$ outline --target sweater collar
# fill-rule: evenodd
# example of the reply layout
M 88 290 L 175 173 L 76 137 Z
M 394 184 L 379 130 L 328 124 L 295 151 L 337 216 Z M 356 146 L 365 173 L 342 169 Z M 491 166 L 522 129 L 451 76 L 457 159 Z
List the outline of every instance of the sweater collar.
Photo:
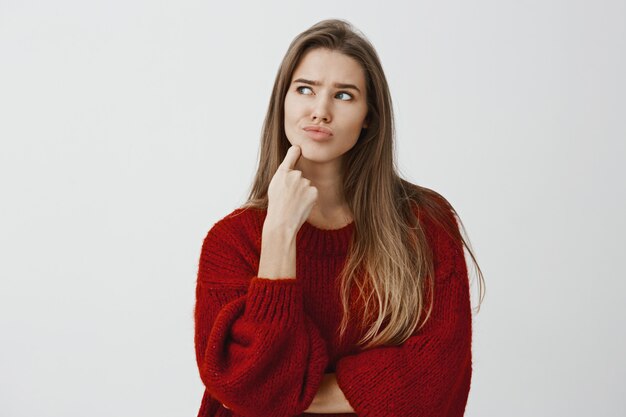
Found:
M 328 256 L 338 256 L 347 254 L 351 240 L 355 227 L 354 221 L 338 229 L 326 229 L 318 228 L 305 220 L 298 233 L 297 238 L 298 246 L 307 253 Z
M 354 221 L 338 229 L 324 229 L 317 227 L 306 221 L 305 221 L 298 232 L 296 239 L 298 252 L 319 256 L 341 256 L 347 254 L 355 227 Z M 267 210 L 262 210 L 258 209 L 258 226 L 261 231 L 263 223 L 267 214 Z M 259 239 L 263 238 L 259 235 Z

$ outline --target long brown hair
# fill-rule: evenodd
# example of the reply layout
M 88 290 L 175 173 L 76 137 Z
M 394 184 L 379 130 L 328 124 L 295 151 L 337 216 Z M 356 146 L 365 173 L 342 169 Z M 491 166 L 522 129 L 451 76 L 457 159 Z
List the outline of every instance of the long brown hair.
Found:
M 456 212 L 444 197 L 432 190 L 408 182 L 398 176 L 393 156 L 395 135 L 392 105 L 389 89 L 378 55 L 366 37 L 345 20 L 332 19 L 319 22 L 296 37 L 289 46 L 277 73 L 262 131 L 259 164 L 248 199 L 241 207 L 268 209 L 267 191 L 270 181 L 291 145 L 284 131 L 284 103 L 294 70 L 302 57 L 313 48 L 324 48 L 344 54 L 358 61 L 365 72 L 368 109 L 368 127 L 362 130 L 355 146 L 343 156 L 342 175 L 345 198 L 352 212 L 355 229 L 347 259 L 338 279 L 344 313 L 340 328 L 340 338 L 344 335 L 350 316 L 350 298 L 352 286 L 357 284 L 364 309 L 360 325 L 368 330 L 358 343 L 368 348 L 384 345 L 399 345 L 425 324 L 432 311 L 432 291 L 426 291 L 426 285 L 433 285 L 434 276 L 433 256 L 424 232 L 417 219 L 415 209 L 424 210 L 453 237 L 464 244 L 473 260 L 480 277 L 480 304 L 484 296 L 484 279 L 467 240 L 462 237 L 455 221 Z M 426 294 L 430 294 L 430 303 L 426 303 Z

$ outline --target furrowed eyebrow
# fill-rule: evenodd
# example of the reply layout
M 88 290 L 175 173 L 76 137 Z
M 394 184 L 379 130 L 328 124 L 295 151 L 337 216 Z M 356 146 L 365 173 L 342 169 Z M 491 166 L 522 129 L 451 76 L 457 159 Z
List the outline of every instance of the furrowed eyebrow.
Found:
M 334 83 L 333 86 L 337 88 L 349 89 L 353 89 L 360 93 L 360 89 L 356 86 L 352 84 L 340 83 Z M 322 84 L 318 81 L 314 81 L 301 78 L 294 80 L 293 83 L 297 83 L 298 82 L 311 85 L 318 86 Z

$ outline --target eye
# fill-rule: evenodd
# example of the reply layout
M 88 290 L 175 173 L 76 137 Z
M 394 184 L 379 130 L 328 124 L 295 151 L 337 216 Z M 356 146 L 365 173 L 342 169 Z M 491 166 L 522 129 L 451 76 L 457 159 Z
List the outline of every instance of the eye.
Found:
M 344 95 L 348 97 L 350 97 L 346 99 L 342 99 L 342 101 L 348 101 L 353 99 L 353 96 L 349 93 L 342 91 L 343 92 L 338 92 L 337 95 Z
M 345 98 L 340 98 L 341 101 L 350 101 L 354 99 L 353 95 L 350 93 L 343 91 L 341 91 L 336 94 L 336 98 L 338 96 L 342 96 Z M 297 88 L 296 86 L 296 91 L 301 94 L 307 95 L 311 95 L 312 91 L 310 87 L 306 86 L 298 86 Z M 311 92 L 307 93 L 302 90 L 308 90 Z
M 304 86 L 300 86 L 296 88 L 296 91 L 300 93 L 300 94 L 304 94 L 306 93 L 302 93 L 302 89 L 306 89 L 311 90 L 310 87 Z

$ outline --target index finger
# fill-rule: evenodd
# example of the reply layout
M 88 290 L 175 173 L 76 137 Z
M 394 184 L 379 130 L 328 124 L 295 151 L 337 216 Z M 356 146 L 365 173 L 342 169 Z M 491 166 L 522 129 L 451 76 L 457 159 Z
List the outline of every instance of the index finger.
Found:
M 288 150 L 283 161 L 279 166 L 279 168 L 290 170 L 294 168 L 301 154 L 301 150 L 299 146 L 293 144 Z

